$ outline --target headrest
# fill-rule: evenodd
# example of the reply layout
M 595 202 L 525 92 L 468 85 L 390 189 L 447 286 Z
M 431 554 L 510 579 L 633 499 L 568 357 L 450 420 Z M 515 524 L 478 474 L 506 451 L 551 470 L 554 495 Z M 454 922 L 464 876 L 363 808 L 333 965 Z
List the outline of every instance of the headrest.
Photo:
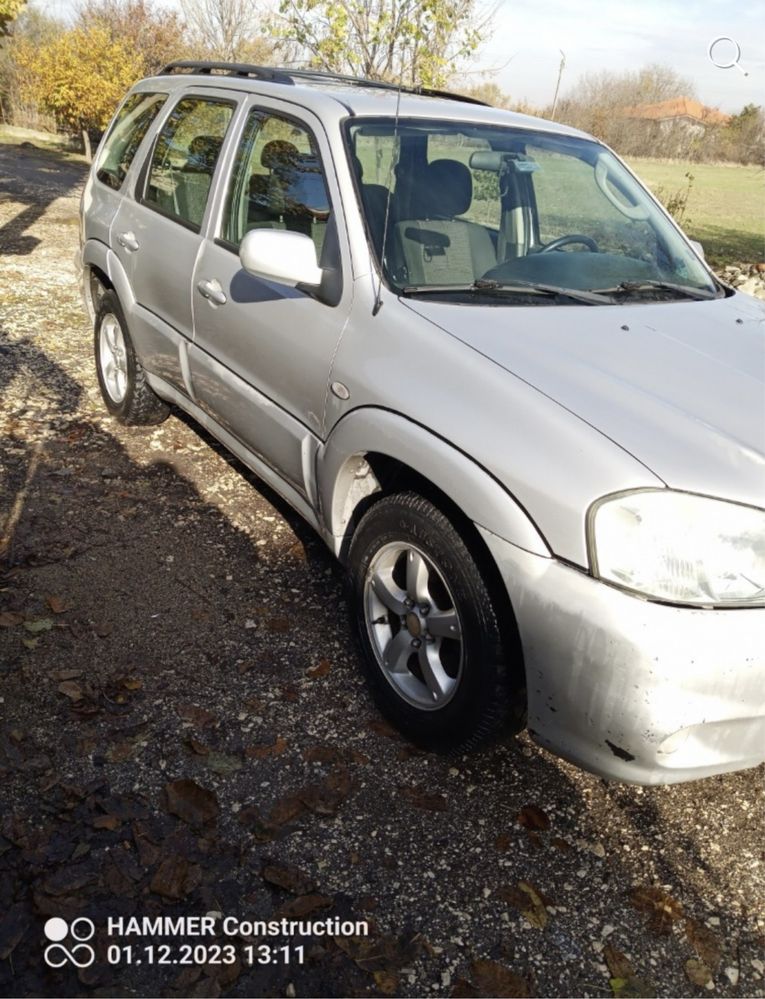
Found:
M 418 217 L 429 218 L 452 218 L 467 211 L 472 201 L 472 176 L 468 167 L 459 161 L 446 159 L 434 160 L 423 172 L 416 182 L 415 201 Z
M 188 147 L 188 165 L 201 169 L 213 169 L 222 145 L 223 138 L 218 136 L 198 135 L 191 140 Z
M 279 139 L 268 141 L 263 148 L 261 155 L 261 165 L 270 170 L 287 170 L 294 169 L 300 157 L 297 147 L 291 142 Z

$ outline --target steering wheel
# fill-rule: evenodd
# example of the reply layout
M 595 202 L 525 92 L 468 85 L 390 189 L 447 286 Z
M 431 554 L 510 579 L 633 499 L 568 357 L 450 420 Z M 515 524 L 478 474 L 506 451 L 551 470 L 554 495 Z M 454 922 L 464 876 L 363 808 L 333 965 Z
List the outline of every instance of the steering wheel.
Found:
M 600 252 L 597 243 L 591 237 L 581 234 L 570 234 L 559 237 L 544 245 L 538 252 L 541 253 L 546 253 L 557 250 L 569 244 L 582 244 L 586 246 L 590 252 L 596 253 Z

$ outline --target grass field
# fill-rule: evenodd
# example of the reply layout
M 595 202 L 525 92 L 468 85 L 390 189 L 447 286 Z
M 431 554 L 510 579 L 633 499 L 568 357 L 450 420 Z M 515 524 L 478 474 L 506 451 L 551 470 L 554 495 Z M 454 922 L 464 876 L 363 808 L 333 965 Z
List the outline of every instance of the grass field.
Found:
M 686 172 L 690 172 L 694 179 L 682 225 L 687 234 L 704 245 L 707 259 L 718 267 L 731 262 L 760 262 L 765 260 L 765 169 L 755 166 L 717 165 L 666 161 L 647 158 L 630 158 L 629 165 L 654 193 L 660 187 L 664 199 L 687 186 Z

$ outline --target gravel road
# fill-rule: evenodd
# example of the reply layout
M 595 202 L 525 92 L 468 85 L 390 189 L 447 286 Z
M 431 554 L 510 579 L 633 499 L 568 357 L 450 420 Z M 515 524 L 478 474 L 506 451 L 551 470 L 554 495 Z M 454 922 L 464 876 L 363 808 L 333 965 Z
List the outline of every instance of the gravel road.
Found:
M 316 537 L 265 486 L 180 415 L 149 432 L 119 428 L 101 408 L 92 365 L 92 335 L 80 306 L 74 269 L 81 167 L 26 148 L 0 146 L 0 869 L 0 995 L 269 995 L 764 996 L 763 772 L 758 770 L 669 788 L 643 789 L 604 782 L 555 759 L 522 737 L 456 760 L 423 753 L 403 742 L 376 714 L 361 683 L 338 569 Z M 368 921 L 369 937 L 316 936 L 264 965 L 247 964 L 247 935 L 217 940 L 235 947 L 234 963 L 185 965 L 109 962 L 107 917 L 209 914 L 255 919 L 286 916 Z M 84 968 L 45 966 L 43 924 L 54 916 L 93 919 L 95 962 Z

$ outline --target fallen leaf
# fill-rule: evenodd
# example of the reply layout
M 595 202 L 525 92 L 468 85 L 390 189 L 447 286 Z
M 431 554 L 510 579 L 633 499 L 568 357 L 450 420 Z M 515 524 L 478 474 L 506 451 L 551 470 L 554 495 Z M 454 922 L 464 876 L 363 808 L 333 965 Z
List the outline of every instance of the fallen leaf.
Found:
M 58 691 L 73 701 L 77 701 L 83 698 L 83 691 L 79 684 L 78 684 L 72 680 L 62 682 L 58 686 Z
M 374 971 L 373 976 L 378 990 L 385 995 L 392 995 L 398 990 L 399 982 L 398 976 L 392 972 L 388 971 Z
M 55 595 L 52 595 L 47 598 L 47 603 L 50 610 L 55 614 L 61 614 L 65 612 L 69 609 L 65 602 L 60 597 Z
M 24 615 L 20 613 L 9 611 L 0 612 L 0 627 L 14 627 L 24 622 Z
M 0 961 L 6 960 L 11 954 L 24 936 L 32 922 L 32 916 L 27 904 L 18 902 L 9 907 L 0 918 Z
M 37 647 L 39 643 L 39 639 L 35 638 L 23 638 L 22 643 L 25 647 L 29 649 L 33 649 Z
M 708 968 L 712 975 L 716 974 L 720 966 L 722 958 L 722 946 L 716 935 L 708 928 L 692 919 L 688 918 L 685 923 L 686 937 L 703 964 Z
M 325 676 L 331 671 L 331 665 L 329 661 L 323 658 L 315 667 L 311 667 L 306 670 L 306 674 L 308 677 L 313 679 Z
M 164 897 L 172 899 L 183 899 L 201 883 L 201 869 L 198 865 L 190 864 L 181 854 L 171 854 L 162 860 L 150 883 L 150 890 Z
M 305 812 L 306 808 L 303 802 L 297 794 L 290 794 L 278 800 L 272 807 L 268 820 L 271 825 L 277 827 L 292 821 L 297 818 Z
M 518 815 L 517 820 L 521 826 L 528 830 L 545 831 L 550 828 L 550 820 L 546 813 L 539 807 L 533 804 L 524 806 L 520 811 Z
M 121 826 L 122 822 L 116 815 L 107 814 L 94 817 L 92 823 L 93 827 L 97 829 L 115 830 Z
M 214 772 L 225 776 L 233 773 L 242 768 L 242 760 L 238 757 L 220 752 L 214 751 L 209 751 L 206 755 L 206 765 Z
M 496 839 L 494 844 L 496 849 L 501 852 L 506 852 L 511 848 L 513 841 L 512 837 L 506 833 L 501 833 Z
M 133 759 L 140 754 L 144 747 L 137 738 L 127 738 L 119 741 L 110 746 L 105 755 L 106 760 L 111 763 L 121 763 Z
M 292 865 L 273 863 L 266 863 L 262 870 L 262 876 L 265 881 L 297 896 L 312 894 L 315 886 L 313 882 L 308 875 Z
M 274 914 L 275 919 L 303 919 L 310 914 L 319 910 L 331 907 L 334 903 L 333 897 L 313 893 L 299 896 L 284 903 Z
M 290 623 L 288 619 L 283 617 L 271 617 L 266 623 L 266 627 L 273 633 L 285 633 L 289 631 Z
M 448 810 L 448 805 L 446 797 L 439 793 L 426 791 L 421 787 L 403 787 L 400 792 L 401 797 L 412 806 L 423 810 L 443 812 Z
M 303 788 L 296 794 L 300 801 L 313 813 L 324 816 L 334 816 L 342 803 L 350 792 L 352 785 L 351 779 L 347 770 L 340 770 L 329 775 L 324 781 Z
M 471 966 L 471 973 L 473 980 L 479 991 L 485 995 L 495 997 L 528 997 L 530 993 L 526 979 L 500 963 L 486 959 L 476 959 Z
M 217 797 L 214 793 L 202 787 L 194 781 L 189 779 L 181 779 L 167 784 L 165 788 L 167 799 L 167 810 L 191 825 L 202 825 L 217 818 L 220 809 Z
M 185 744 L 197 755 L 206 756 L 210 750 L 204 743 L 190 736 L 185 740 Z
M 182 720 L 188 722 L 198 728 L 204 728 L 212 726 L 216 723 L 217 719 L 215 715 L 203 708 L 191 703 L 181 703 L 176 705 L 176 712 Z
M 480 996 L 478 989 L 467 979 L 460 977 L 455 981 L 450 996 L 454 999 L 475 999 Z
M 37 619 L 24 621 L 24 628 L 29 632 L 35 634 L 50 630 L 53 626 L 53 620 L 49 618 L 41 618 Z
M 245 749 L 245 757 L 252 759 L 263 759 L 281 755 L 287 749 L 287 741 L 279 735 L 273 743 L 266 743 L 250 746 Z
M 669 932 L 673 922 L 681 918 L 683 914 L 682 905 L 658 886 L 635 887 L 631 893 L 631 901 L 634 907 L 648 915 L 648 924 L 650 929 L 659 934 L 665 934 Z
M 692 957 L 685 962 L 685 973 L 689 980 L 695 985 L 699 987 L 713 986 L 713 976 L 708 966 L 702 961 Z
M 568 852 L 572 850 L 572 845 L 565 840 L 559 837 L 552 837 L 550 840 L 550 844 L 560 851 L 564 852 Z
M 611 944 L 607 943 L 603 949 L 603 957 L 612 978 L 621 979 L 628 979 L 634 974 L 634 970 L 631 964 L 624 954 Z

